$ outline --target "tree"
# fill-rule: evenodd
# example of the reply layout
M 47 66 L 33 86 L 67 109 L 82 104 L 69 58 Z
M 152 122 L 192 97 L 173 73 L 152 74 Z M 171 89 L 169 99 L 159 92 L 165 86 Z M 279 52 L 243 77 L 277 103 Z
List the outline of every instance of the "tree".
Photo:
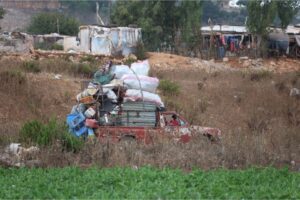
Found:
M 33 17 L 33 18 L 28 28 L 28 32 L 34 34 L 40 34 L 59 33 L 65 35 L 77 35 L 78 31 L 79 23 L 76 19 L 71 17 L 67 17 L 62 14 L 54 13 L 40 13 Z
M 299 9 L 300 3 L 300 1 L 298 0 L 287 0 L 283 1 L 276 1 L 277 5 L 278 11 L 277 9 L 279 20 L 280 18 L 281 23 L 281 27 L 284 29 L 286 28 L 293 19 L 294 17 L 297 13 Z
M 156 50 L 161 47 L 162 44 L 175 48 L 177 47 L 175 42 L 178 31 L 181 33 L 181 40 L 187 43 L 188 46 L 193 45 L 198 41 L 201 20 L 202 4 L 200 0 L 192 1 L 186 1 L 180 0 L 172 1 L 156 0 L 158 1 L 150 0 L 148 1 L 117 1 L 114 6 L 112 12 L 111 19 L 114 24 L 122 26 L 127 26 L 131 24 L 135 24 L 142 28 L 143 34 L 143 40 L 146 47 L 150 50 Z
M 268 32 L 268 27 L 272 25 L 277 17 L 278 18 L 283 29 L 286 28 L 293 18 L 298 11 L 300 0 L 286 0 L 282 1 L 268 0 L 249 0 L 247 3 L 248 18 L 247 22 L 247 26 L 251 33 L 257 35 L 258 39 L 258 45 L 262 51 L 261 53 L 264 54 L 264 50 L 266 43 Z

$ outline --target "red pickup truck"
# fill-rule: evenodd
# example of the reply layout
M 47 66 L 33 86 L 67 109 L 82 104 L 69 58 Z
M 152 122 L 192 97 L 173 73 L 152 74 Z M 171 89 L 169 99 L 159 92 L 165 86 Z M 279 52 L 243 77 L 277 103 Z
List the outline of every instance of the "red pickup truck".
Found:
M 95 133 L 95 134 L 99 139 L 101 141 L 105 141 L 108 139 L 116 142 L 124 140 L 134 140 L 143 142 L 147 144 L 153 142 L 153 136 L 160 136 L 173 139 L 180 142 L 187 143 L 193 138 L 194 134 L 202 134 L 210 138 L 212 140 L 221 138 L 221 132 L 218 128 L 213 128 L 197 126 L 192 126 L 181 116 L 175 112 L 164 112 L 156 111 L 155 114 L 155 118 L 156 120 L 154 126 L 147 126 L 142 124 L 147 120 L 146 117 L 140 120 L 140 125 L 137 120 L 135 125 L 129 122 L 127 126 L 121 125 L 100 125 Z M 175 126 L 170 123 L 174 114 L 177 118 L 178 124 Z

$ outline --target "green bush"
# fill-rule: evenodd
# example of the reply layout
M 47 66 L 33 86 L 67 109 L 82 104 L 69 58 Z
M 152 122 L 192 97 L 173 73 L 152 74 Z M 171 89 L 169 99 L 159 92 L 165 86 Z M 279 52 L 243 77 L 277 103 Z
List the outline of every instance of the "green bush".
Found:
M 81 74 L 85 76 L 91 77 L 97 69 L 94 65 L 85 64 L 81 63 L 77 64 L 74 64 L 73 67 L 73 72 L 75 72 L 75 74 Z
M 124 62 L 125 65 L 131 66 L 132 63 L 136 62 L 136 59 L 132 58 L 133 57 L 130 57 L 126 58 L 126 60 Z
M 55 43 L 51 45 L 51 50 L 63 50 L 63 45 L 62 45 Z
M 55 43 L 43 42 L 38 42 L 40 43 L 36 43 L 34 47 L 35 49 L 48 50 L 63 50 L 63 46 L 59 44 Z
M 180 91 L 180 86 L 176 83 L 169 80 L 161 80 L 159 84 L 158 89 L 162 91 L 163 95 L 178 95 Z
M 86 62 L 95 63 L 96 61 L 95 57 L 92 55 L 89 55 L 85 56 L 81 58 L 80 59 L 81 64 L 82 62 Z
M 23 61 L 22 67 L 25 71 L 34 73 L 38 73 L 41 72 L 41 69 L 38 63 L 34 61 L 25 61 L 24 63 Z
M 65 15 L 57 13 L 40 13 L 33 17 L 31 22 L 28 28 L 28 32 L 34 34 L 43 34 L 56 33 L 59 31 L 59 33 L 65 35 L 77 35 L 78 31 L 79 23 L 75 18 L 65 16 Z
M 59 123 L 56 119 L 52 119 L 46 124 L 36 120 L 31 121 L 24 124 L 20 131 L 20 136 L 21 142 L 24 142 L 28 144 L 35 144 L 41 146 L 48 146 L 52 145 L 56 140 L 60 141 L 63 147 L 63 150 L 78 152 L 81 148 L 83 144 L 83 142 L 81 139 L 77 138 L 69 133 L 67 128 L 64 123 Z

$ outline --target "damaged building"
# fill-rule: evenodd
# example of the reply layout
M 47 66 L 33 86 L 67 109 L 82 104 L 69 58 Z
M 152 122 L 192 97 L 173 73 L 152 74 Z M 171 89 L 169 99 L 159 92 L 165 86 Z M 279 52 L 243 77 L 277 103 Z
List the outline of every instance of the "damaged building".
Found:
M 115 55 L 113 56 L 120 55 L 127 56 L 132 53 L 135 53 L 138 43 L 141 42 L 142 35 L 141 32 L 141 28 L 121 27 L 115 27 L 111 28 L 98 26 L 80 26 L 79 31 L 78 38 L 74 37 L 64 37 L 64 51 L 68 52 L 71 51 L 88 53 L 104 55 Z

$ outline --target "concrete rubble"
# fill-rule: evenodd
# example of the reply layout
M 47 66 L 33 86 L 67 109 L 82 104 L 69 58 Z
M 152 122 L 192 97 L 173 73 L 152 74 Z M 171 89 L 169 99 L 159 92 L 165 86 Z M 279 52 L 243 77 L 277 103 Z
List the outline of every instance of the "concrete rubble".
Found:
M 33 43 L 33 38 L 32 36 L 25 33 L 17 32 L 12 32 L 8 33 L 2 33 L 0 36 L 0 52 L 11 53 L 27 53 L 34 52 Z
M 38 155 L 40 151 L 40 150 L 37 146 L 32 146 L 28 148 L 22 147 L 20 143 L 12 143 L 6 147 L 3 153 L 0 154 L 0 166 L 3 167 L 37 167 L 41 165 L 41 163 L 38 159 Z

